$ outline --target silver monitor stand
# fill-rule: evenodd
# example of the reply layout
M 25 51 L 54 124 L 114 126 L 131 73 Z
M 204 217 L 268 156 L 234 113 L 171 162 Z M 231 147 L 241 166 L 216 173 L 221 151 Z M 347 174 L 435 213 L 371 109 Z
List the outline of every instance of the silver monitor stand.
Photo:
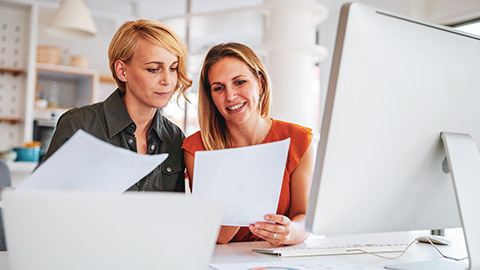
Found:
M 476 270 L 480 269 L 480 216 L 477 209 L 480 205 L 480 196 L 477 194 L 480 190 L 480 155 L 476 143 L 469 134 L 449 133 L 443 132 L 441 136 L 444 146 L 448 163 L 448 168 L 451 175 L 454 186 L 460 218 L 463 229 L 468 256 L 469 264 L 468 270 Z M 445 260 L 439 261 L 429 261 L 392 265 L 386 266 L 387 269 L 400 270 L 427 269 L 454 269 L 465 270 L 465 265 Z

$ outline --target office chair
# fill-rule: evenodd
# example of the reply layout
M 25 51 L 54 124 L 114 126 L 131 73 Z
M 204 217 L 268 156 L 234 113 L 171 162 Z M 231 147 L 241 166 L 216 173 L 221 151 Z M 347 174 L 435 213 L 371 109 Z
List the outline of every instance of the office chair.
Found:
M 4 187 L 10 187 L 11 185 L 11 178 L 10 171 L 8 166 L 5 162 L 4 160 L 0 159 L 0 189 Z M 2 210 L 0 207 L 0 251 L 5 251 L 6 249 L 6 244 L 4 231 Z

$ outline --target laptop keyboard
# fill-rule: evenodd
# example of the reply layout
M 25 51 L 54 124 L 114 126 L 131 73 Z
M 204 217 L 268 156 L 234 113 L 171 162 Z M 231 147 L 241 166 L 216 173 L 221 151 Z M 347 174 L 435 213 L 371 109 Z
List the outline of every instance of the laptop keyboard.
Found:
M 256 248 L 251 251 L 258 253 L 276 255 L 282 257 L 311 256 L 319 256 L 342 255 L 360 254 L 371 253 L 388 253 L 403 252 L 404 249 L 408 247 L 408 244 L 356 244 L 352 245 L 331 246 L 315 247 L 298 247 L 294 246 L 271 248 Z

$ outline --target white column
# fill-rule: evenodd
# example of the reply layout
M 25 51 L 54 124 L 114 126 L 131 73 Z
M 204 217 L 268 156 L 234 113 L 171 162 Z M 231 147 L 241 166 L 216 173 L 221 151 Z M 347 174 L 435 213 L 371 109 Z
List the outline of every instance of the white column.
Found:
M 312 86 L 314 62 L 323 59 L 326 54 L 326 49 L 315 44 L 316 26 L 327 17 L 327 9 L 320 5 L 314 0 L 265 0 L 266 14 L 264 37 L 264 48 L 267 53 L 266 65 L 273 85 L 273 101 L 271 115 L 274 118 L 291 122 L 310 127 L 314 127 L 314 103 Z
M 33 140 L 33 133 L 34 111 L 35 94 L 36 80 L 36 66 L 37 44 L 37 39 L 39 16 L 39 11 L 38 4 L 32 3 L 30 7 L 29 35 L 28 40 L 28 56 L 26 65 L 27 65 L 26 87 L 25 102 L 25 112 L 24 125 L 23 142 L 28 142 Z

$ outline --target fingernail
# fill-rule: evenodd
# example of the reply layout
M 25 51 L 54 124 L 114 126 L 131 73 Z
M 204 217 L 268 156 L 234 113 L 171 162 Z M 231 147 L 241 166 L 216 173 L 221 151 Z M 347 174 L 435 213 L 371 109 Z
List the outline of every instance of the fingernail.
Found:
M 255 224 L 255 228 L 260 228 L 260 225 L 259 224 Z
M 268 215 L 266 215 L 265 218 L 265 220 L 270 220 L 270 216 Z

